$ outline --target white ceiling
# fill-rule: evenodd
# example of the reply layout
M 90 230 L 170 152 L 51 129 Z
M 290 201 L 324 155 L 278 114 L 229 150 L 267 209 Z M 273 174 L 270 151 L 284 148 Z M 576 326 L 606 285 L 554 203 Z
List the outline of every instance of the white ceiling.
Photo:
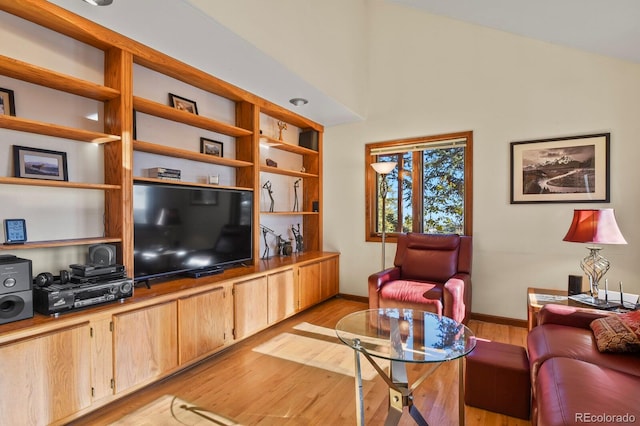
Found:
M 634 62 L 640 63 L 640 1 L 636 0 L 388 0 L 397 3 L 412 6 L 430 13 L 480 25 L 552 43 Z
M 179 59 L 246 90 L 327 126 L 363 120 L 357 114 L 306 81 L 222 25 L 186 0 L 115 0 L 110 7 L 93 7 L 80 0 L 49 0 L 54 3 Z M 421 9 L 426 12 L 587 51 L 640 63 L 640 0 L 384 0 Z M 311 103 L 297 109 L 287 101 L 294 97 L 306 97 Z

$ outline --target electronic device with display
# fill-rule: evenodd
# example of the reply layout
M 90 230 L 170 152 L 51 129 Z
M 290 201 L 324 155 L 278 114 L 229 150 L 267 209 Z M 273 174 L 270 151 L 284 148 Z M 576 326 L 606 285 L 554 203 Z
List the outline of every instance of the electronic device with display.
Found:
M 151 279 L 172 275 L 188 273 L 192 276 L 204 276 L 228 267 L 251 262 L 253 258 L 253 192 L 249 190 L 190 186 L 135 181 L 133 189 L 134 233 L 134 278 L 136 282 L 147 282 Z
M 27 240 L 26 221 L 23 219 L 5 219 L 4 222 L 5 240 L 5 244 L 24 244 Z

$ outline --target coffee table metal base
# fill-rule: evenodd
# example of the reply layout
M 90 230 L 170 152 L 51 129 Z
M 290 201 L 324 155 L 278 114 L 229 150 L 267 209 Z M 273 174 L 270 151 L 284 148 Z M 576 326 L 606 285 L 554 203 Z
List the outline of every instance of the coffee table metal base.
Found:
M 362 347 L 356 346 L 354 349 L 356 397 L 356 413 L 357 425 L 365 426 L 364 413 L 364 401 L 361 371 L 361 354 L 365 357 L 387 384 L 389 388 L 389 411 L 384 426 L 398 425 L 404 409 L 406 406 L 410 415 L 419 426 L 428 426 L 427 422 L 413 403 L 413 391 L 443 363 L 439 362 L 431 363 L 429 367 L 413 384 L 409 386 L 405 362 L 391 361 L 389 376 Z M 459 401 L 459 425 L 465 425 L 464 420 L 463 356 L 458 361 L 459 376 L 458 381 Z

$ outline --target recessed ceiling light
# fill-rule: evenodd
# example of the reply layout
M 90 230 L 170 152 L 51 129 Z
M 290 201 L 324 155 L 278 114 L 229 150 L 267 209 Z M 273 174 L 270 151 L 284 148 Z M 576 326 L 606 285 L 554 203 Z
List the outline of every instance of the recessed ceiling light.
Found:
M 309 102 L 307 99 L 301 98 L 293 98 L 289 100 L 289 102 L 298 107 L 298 106 L 302 106 L 308 103 Z
M 107 6 L 112 4 L 113 0 L 83 0 L 86 2 L 94 6 Z

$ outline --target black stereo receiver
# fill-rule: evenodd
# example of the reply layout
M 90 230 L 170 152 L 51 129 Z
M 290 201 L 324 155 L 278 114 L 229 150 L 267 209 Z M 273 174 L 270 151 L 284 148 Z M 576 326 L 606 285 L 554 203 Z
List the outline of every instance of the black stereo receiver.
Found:
M 127 298 L 133 296 L 133 280 L 128 278 L 115 279 L 115 280 L 92 283 L 76 284 L 72 283 L 60 284 L 54 284 L 44 287 L 35 287 L 33 291 L 34 301 L 34 309 L 41 314 L 50 315 L 55 315 L 100 304 Z

